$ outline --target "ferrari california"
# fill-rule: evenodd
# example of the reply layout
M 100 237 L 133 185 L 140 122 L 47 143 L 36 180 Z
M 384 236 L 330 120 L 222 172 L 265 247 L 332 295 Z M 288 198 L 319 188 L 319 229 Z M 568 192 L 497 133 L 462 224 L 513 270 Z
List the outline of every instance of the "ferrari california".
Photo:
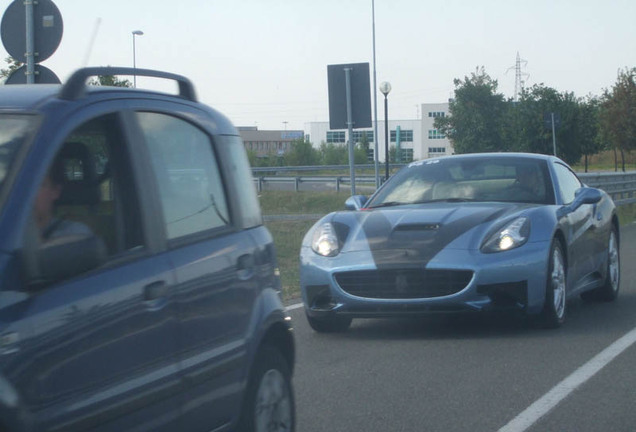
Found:
M 398 317 L 436 312 L 479 312 L 513 310 L 534 317 L 545 327 L 557 328 L 565 322 L 568 299 L 578 295 L 586 300 L 609 301 L 616 299 L 620 285 L 619 222 L 614 202 L 605 191 L 585 186 L 566 163 L 556 157 L 521 153 L 493 153 L 448 156 L 413 162 L 386 181 L 371 197 L 356 194 L 346 201 L 346 210 L 330 213 L 319 220 L 304 236 L 300 253 L 300 283 L 304 307 L 309 324 L 317 332 L 346 331 L 354 318 Z

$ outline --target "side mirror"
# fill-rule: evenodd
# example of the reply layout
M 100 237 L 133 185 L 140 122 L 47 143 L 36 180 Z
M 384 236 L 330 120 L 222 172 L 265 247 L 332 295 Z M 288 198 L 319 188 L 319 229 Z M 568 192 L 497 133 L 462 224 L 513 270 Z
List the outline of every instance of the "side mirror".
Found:
M 347 210 L 351 210 L 355 211 L 359 210 L 364 207 L 364 206 L 368 200 L 368 197 L 364 195 L 356 195 L 349 197 L 345 202 L 345 207 Z
M 603 193 L 600 189 L 586 187 L 582 187 L 575 192 L 575 197 L 574 201 L 570 204 L 563 207 L 558 210 L 557 215 L 560 218 L 565 216 L 570 213 L 575 211 L 583 205 L 588 204 L 595 204 L 601 201 L 603 197 Z
M 38 287 L 60 281 L 96 268 L 103 262 L 105 251 L 102 241 L 96 236 L 64 236 L 47 242 L 32 250 L 33 256 L 27 267 L 27 280 L 30 286 Z
M 575 199 L 573 204 L 577 203 L 576 206 L 578 207 L 584 204 L 595 204 L 599 202 L 602 198 L 602 193 L 599 189 L 586 187 L 582 187 L 576 191 L 575 195 Z

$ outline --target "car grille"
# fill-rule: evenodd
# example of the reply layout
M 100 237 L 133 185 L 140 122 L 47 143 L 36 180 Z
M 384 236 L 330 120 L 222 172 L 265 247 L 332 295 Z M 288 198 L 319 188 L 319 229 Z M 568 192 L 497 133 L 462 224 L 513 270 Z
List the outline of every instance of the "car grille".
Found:
M 472 278 L 473 272 L 462 270 L 423 270 L 413 269 L 409 270 L 399 269 L 397 270 L 379 270 L 342 272 L 335 274 L 336 281 L 345 292 L 360 297 L 382 299 L 402 299 L 431 298 L 451 295 L 461 291 L 466 287 Z

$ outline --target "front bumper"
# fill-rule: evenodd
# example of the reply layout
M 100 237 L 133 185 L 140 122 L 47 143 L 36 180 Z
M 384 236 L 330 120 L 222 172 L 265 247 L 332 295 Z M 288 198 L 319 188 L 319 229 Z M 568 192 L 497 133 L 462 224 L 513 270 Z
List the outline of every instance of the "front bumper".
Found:
M 301 250 L 300 277 L 301 291 L 305 308 L 308 315 L 315 318 L 324 318 L 335 315 L 365 318 L 417 315 L 438 312 L 474 312 L 504 310 L 519 310 L 531 314 L 540 313 L 544 303 L 548 264 L 549 242 L 526 243 L 520 248 L 505 252 L 485 254 L 477 250 L 446 249 L 437 254 L 424 268 L 414 268 L 412 263 L 402 265 L 399 260 L 387 267 L 378 270 L 369 251 L 342 253 L 335 257 L 321 257 L 308 248 Z M 374 290 L 370 296 L 363 285 L 381 285 L 396 275 L 395 279 L 404 278 L 404 274 L 418 272 L 422 274 L 420 281 L 425 285 L 429 274 L 454 273 L 468 274 L 461 286 L 446 292 L 442 289 L 424 291 L 421 297 L 411 291 L 401 296 L 398 287 L 402 284 L 400 280 L 387 284 L 388 295 L 379 294 Z M 362 279 L 358 290 L 352 290 L 348 285 L 344 286 L 342 274 L 355 275 L 372 275 L 366 280 Z

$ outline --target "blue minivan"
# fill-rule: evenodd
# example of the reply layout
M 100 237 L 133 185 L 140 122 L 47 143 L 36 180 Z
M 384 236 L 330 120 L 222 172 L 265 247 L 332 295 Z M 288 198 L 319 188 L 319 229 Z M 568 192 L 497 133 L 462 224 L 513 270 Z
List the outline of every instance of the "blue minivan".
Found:
M 0 431 L 279 431 L 294 431 L 295 411 L 291 379 L 294 365 L 294 343 L 290 320 L 283 307 L 273 239 L 263 223 L 247 157 L 240 136 L 226 117 L 197 101 L 192 83 L 186 77 L 157 71 L 123 68 L 87 68 L 76 71 L 63 85 L 0 85 Z M 149 76 L 176 81 L 179 93 L 174 95 L 139 89 L 86 85 L 97 76 Z

